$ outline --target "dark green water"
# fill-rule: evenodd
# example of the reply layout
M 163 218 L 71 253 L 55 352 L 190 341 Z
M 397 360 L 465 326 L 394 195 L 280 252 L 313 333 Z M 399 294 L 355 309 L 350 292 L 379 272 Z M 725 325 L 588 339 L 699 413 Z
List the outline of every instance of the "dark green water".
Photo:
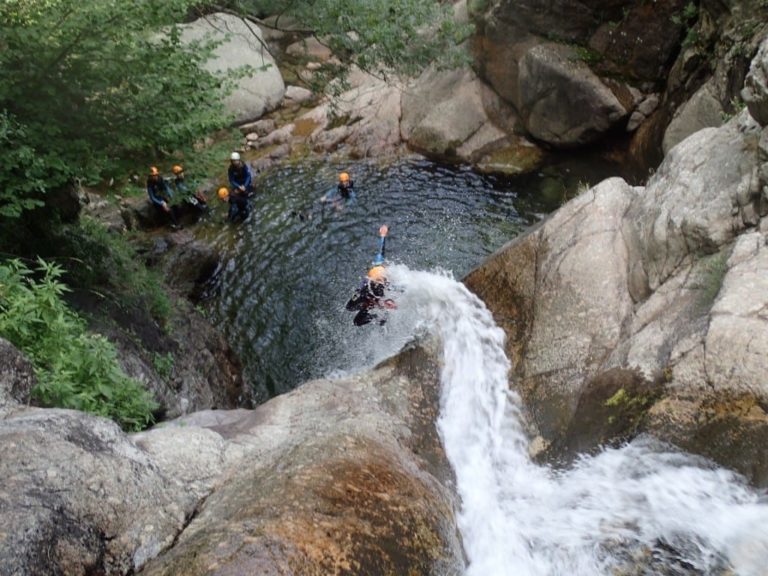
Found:
M 381 224 L 388 224 L 387 260 L 425 271 L 440 268 L 460 279 L 495 250 L 575 193 L 579 182 L 596 182 L 616 167 L 601 167 L 588 176 L 578 175 L 580 170 L 564 167 L 523 178 L 502 180 L 417 159 L 384 166 L 369 162 L 338 165 L 311 163 L 282 167 L 259 176 L 253 214 L 242 226 L 222 224 L 223 205 L 201 229 L 225 255 L 225 263 L 206 300 L 214 318 L 243 362 L 245 375 L 260 401 L 289 390 L 309 379 L 347 373 L 378 360 L 369 331 L 380 331 L 386 339 L 386 326 L 355 327 L 344 305 L 365 274 L 377 250 L 377 230 Z M 358 200 L 339 211 L 321 207 L 316 200 L 334 185 L 340 170 L 349 171 L 355 183 Z M 296 212 L 310 215 L 302 219 Z

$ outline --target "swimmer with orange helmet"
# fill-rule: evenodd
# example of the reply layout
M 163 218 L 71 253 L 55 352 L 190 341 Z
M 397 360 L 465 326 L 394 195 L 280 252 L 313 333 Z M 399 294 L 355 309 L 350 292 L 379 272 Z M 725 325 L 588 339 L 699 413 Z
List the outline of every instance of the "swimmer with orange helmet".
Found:
M 386 318 L 382 318 L 376 313 L 376 309 L 392 309 L 396 307 L 393 300 L 384 298 L 385 290 L 389 284 L 385 265 L 385 245 L 388 228 L 385 224 L 379 228 L 379 251 L 365 277 L 353 296 L 346 304 L 346 309 L 351 311 L 358 310 L 352 322 L 357 326 L 362 326 L 376 320 L 381 325 L 386 322 Z
M 320 203 L 332 203 L 337 210 L 340 210 L 344 204 L 354 201 L 356 199 L 356 195 L 354 187 L 354 183 L 347 172 L 340 172 L 337 187 L 332 189 L 320 198 Z

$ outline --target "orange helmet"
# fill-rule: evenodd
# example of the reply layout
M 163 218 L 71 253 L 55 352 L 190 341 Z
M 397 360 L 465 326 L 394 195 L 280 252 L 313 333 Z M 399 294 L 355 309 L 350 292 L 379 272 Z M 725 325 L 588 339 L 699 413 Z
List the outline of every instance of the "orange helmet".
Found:
M 154 176 L 155 176 L 159 175 L 159 171 L 157 167 L 153 166 L 151 166 L 149 171 L 149 175 Z
M 342 184 L 343 183 L 349 182 L 350 178 L 349 174 L 345 172 L 341 172 L 339 176 L 339 180 Z
M 184 170 L 182 166 L 180 165 L 174 165 L 172 168 L 172 170 L 173 174 L 177 175 L 183 172 Z
M 386 269 L 381 265 L 376 265 L 369 270 L 367 274 L 368 279 L 375 282 L 386 282 Z
M 217 194 L 219 198 L 223 201 L 227 200 L 229 196 L 229 192 L 228 188 L 224 187 L 222 187 L 218 189 Z

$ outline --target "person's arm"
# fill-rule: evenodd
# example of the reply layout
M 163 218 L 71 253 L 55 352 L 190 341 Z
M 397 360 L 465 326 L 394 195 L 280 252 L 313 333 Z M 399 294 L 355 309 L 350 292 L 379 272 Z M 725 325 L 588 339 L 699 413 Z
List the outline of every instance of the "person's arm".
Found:
M 228 178 L 230 185 L 230 186 L 233 190 L 237 190 L 239 187 L 238 183 L 235 180 L 235 171 L 234 169 L 231 165 L 228 169 Z
M 250 167 L 247 163 L 243 163 L 245 175 L 245 180 L 243 184 L 244 191 L 250 189 L 252 185 L 252 171 Z
M 160 182 L 163 188 L 163 192 L 166 194 L 169 199 L 173 199 L 173 192 L 171 188 L 165 178 L 161 178 Z
M 330 202 L 334 200 L 338 194 L 338 188 L 331 188 L 320 198 L 320 202 L 324 203 L 326 202 Z
M 147 183 L 147 191 L 150 201 L 154 204 L 158 206 L 163 206 L 165 203 L 165 201 L 157 195 L 156 183 L 149 181 Z
M 379 230 L 379 251 L 377 255 L 374 260 L 374 262 L 379 263 L 383 263 L 385 259 L 385 253 L 386 239 L 388 232 L 388 228 L 386 225 L 382 225 Z

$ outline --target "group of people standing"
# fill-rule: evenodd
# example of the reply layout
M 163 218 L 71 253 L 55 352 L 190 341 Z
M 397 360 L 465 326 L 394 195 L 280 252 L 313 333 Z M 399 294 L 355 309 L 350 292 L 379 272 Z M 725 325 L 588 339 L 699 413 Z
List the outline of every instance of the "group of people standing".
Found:
M 240 154 L 237 152 L 233 152 L 230 156 L 230 164 L 228 170 L 228 177 L 229 187 L 220 187 L 217 193 L 218 197 L 223 201 L 228 202 L 229 206 L 227 219 L 231 222 L 239 222 L 243 221 L 250 215 L 251 209 L 251 199 L 255 193 L 253 181 L 253 175 L 251 167 L 247 163 L 242 161 Z

